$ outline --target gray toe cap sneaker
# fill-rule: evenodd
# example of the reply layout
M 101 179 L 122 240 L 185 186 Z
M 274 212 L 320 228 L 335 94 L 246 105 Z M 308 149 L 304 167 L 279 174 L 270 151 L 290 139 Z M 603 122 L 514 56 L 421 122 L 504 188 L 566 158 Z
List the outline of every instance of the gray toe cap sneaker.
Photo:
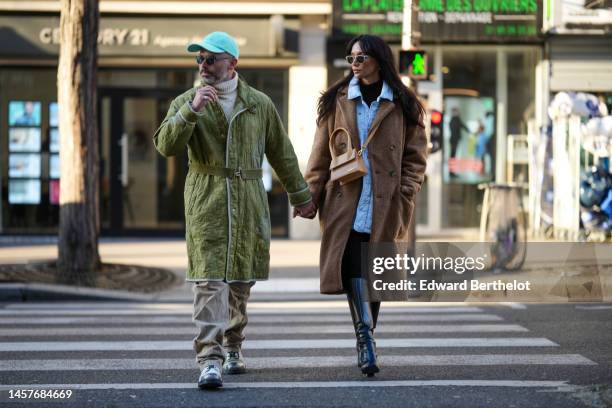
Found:
M 222 387 L 222 383 L 221 366 L 220 362 L 216 361 L 208 361 L 206 362 L 198 380 L 198 387 L 201 389 L 213 389 L 217 388 Z
M 229 375 L 238 374 L 242 374 L 246 372 L 246 366 L 244 360 L 243 360 L 240 352 L 236 351 L 231 351 L 227 353 L 227 357 L 225 362 L 223 366 L 223 373 Z

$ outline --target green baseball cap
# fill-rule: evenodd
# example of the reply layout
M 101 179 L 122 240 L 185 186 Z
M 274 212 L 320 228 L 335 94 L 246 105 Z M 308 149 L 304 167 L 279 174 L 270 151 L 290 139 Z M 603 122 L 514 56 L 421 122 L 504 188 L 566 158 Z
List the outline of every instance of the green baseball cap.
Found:
M 209 34 L 203 38 L 202 42 L 189 44 L 187 48 L 188 52 L 198 52 L 203 49 L 215 53 L 221 53 L 225 52 L 231 55 L 238 60 L 239 54 L 239 50 L 238 45 L 235 39 L 225 32 L 216 31 Z

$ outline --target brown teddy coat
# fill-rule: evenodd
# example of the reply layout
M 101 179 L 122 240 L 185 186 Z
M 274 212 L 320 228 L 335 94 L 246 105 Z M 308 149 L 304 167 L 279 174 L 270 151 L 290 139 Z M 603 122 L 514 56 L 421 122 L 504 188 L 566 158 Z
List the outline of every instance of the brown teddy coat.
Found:
M 409 226 L 413 211 L 415 194 L 420 190 L 426 168 L 427 140 L 423 128 L 407 124 L 398 101 L 382 101 L 370 129 L 375 134 L 368 146 L 370 165 L 372 173 L 373 202 L 373 216 L 370 243 L 409 243 Z M 350 132 L 353 146 L 358 149 L 360 145 L 356 116 L 356 100 L 347 99 L 347 87 L 338 91 L 336 110 L 318 127 L 305 176 L 315 203 L 319 208 L 319 218 L 322 234 L 320 257 L 320 291 L 324 294 L 336 294 L 345 292 L 341 277 L 341 264 L 344 251 L 353 223 L 361 191 L 361 179 L 342 185 L 329 181 L 331 156 L 329 148 L 329 137 L 335 128 L 344 127 Z M 336 152 L 346 151 L 346 136 L 340 136 L 335 139 Z

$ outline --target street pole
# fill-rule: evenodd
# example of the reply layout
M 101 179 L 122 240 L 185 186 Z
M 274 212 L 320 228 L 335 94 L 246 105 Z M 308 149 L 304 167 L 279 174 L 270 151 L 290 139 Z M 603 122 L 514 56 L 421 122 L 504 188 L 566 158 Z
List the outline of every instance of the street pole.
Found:
M 412 0 L 404 0 L 403 9 L 402 32 L 402 41 L 401 46 L 402 50 L 408 50 L 413 47 L 412 40 Z
M 403 9 L 402 32 L 401 50 L 409 50 L 414 47 L 412 29 L 413 29 L 412 24 L 413 13 L 412 0 L 404 0 Z M 415 252 L 416 232 L 416 206 L 415 204 L 409 227 L 409 241 L 408 255 L 414 256 Z M 402 77 L 402 82 L 408 87 L 413 89 L 416 95 L 417 93 L 417 82 L 412 80 L 406 75 Z

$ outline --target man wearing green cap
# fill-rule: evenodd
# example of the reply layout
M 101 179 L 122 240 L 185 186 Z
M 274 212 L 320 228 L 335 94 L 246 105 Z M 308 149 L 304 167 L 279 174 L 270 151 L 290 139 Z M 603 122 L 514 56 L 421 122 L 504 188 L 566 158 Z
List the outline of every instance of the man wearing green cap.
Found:
M 266 193 L 263 185 L 261 165 L 265 154 L 289 195 L 289 199 L 298 215 L 313 217 L 316 211 L 307 186 L 299 170 L 296 156 L 275 107 L 269 97 L 246 84 L 236 72 L 239 50 L 236 41 L 225 32 L 212 32 L 200 42 L 188 45 L 188 52 L 195 52 L 202 84 L 178 96 L 172 103 L 166 117 L 153 137 L 158 151 L 166 157 L 179 154 L 187 147 L 189 159 L 189 171 L 186 179 L 184 196 L 188 258 L 187 280 L 193 282 L 194 300 L 193 320 L 199 331 L 193 342 L 201 372 L 198 382 L 200 388 L 216 388 L 222 385 L 221 371 L 229 375 L 246 371 L 240 348 L 244 339 L 243 331 L 247 323 L 246 304 L 255 280 L 267 280 L 269 271 L 270 219 Z

